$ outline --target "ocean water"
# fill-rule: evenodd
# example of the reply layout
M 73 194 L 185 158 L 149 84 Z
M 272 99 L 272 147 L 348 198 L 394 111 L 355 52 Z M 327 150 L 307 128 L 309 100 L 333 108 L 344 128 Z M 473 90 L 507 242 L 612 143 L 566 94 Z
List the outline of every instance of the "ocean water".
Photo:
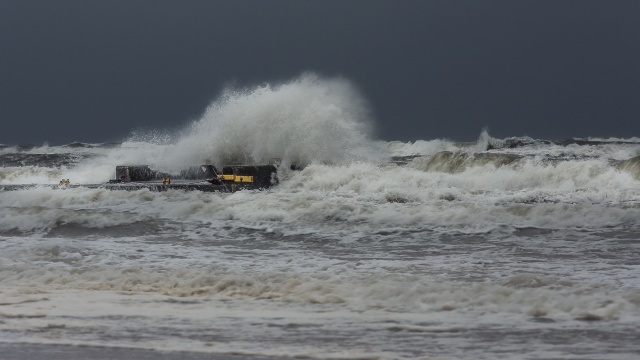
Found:
M 159 131 L 134 134 L 124 142 L 104 144 L 76 143 L 62 146 L 34 145 L 0 147 L 0 342 L 81 345 L 283 357 L 369 359 L 636 359 L 640 352 L 640 139 L 587 138 L 553 141 L 520 137 L 497 139 L 483 131 L 473 144 L 427 137 L 416 142 L 374 141 L 367 103 L 347 81 L 305 75 L 289 83 L 226 91 L 199 119 L 176 134 Z M 282 159 L 278 185 L 266 190 L 231 193 L 124 191 L 77 187 L 55 189 L 48 186 L 68 177 L 72 184 L 99 184 L 113 178 L 116 164 L 145 164 L 169 172 L 197 164 L 263 163 L 274 157 Z M 3 185 L 34 184 L 26 188 L 8 191 Z

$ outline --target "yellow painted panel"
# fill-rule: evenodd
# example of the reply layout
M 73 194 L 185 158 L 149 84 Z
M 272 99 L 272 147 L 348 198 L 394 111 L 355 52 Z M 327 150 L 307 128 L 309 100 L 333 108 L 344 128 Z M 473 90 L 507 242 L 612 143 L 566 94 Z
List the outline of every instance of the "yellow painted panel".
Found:
M 234 181 L 237 182 L 246 183 L 253 182 L 253 176 L 235 176 L 235 177 Z

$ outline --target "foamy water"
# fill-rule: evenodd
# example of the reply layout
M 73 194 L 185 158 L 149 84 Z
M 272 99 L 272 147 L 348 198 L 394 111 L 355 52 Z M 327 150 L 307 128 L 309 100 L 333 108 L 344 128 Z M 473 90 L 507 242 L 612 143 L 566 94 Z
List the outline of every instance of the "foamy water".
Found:
M 552 141 L 518 137 L 497 140 L 484 131 L 477 142 L 464 144 L 444 139 L 427 139 L 407 143 L 372 139 L 372 123 L 366 102 L 345 79 L 323 79 L 309 73 L 288 83 L 228 90 L 206 110 L 202 118 L 172 136 L 154 137 L 135 136 L 119 144 L 77 144 L 70 146 L 3 147 L 0 151 L 0 185 L 32 184 L 36 186 L 14 191 L 0 190 L 0 340 L 15 342 L 73 344 L 317 358 L 460 359 L 526 358 L 628 359 L 638 357 L 637 336 L 640 331 L 640 237 L 640 142 L 637 138 Z M 74 183 L 100 184 L 112 178 L 116 164 L 146 164 L 163 171 L 176 171 L 190 164 L 236 162 L 263 163 L 274 157 L 283 159 L 278 185 L 266 191 L 243 191 L 231 194 L 191 192 L 111 191 L 99 188 L 54 189 L 44 186 L 68 177 Z M 289 170 L 289 164 L 303 166 L 302 170 Z

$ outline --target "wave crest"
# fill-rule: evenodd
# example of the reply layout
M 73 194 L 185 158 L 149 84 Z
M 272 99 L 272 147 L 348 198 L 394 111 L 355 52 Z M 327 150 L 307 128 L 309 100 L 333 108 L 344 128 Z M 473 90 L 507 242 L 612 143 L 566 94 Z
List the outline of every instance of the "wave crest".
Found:
M 374 142 L 370 137 L 373 130 L 368 104 L 349 81 L 341 78 L 324 79 L 310 72 L 292 81 L 278 85 L 267 84 L 245 89 L 226 89 L 220 98 L 210 105 L 200 120 L 194 122 L 183 137 L 174 145 L 166 158 L 173 164 L 196 163 L 228 164 L 233 163 L 263 163 L 274 157 L 282 159 L 283 164 L 307 165 L 313 163 L 343 164 L 358 161 L 372 161 L 382 159 L 382 147 Z

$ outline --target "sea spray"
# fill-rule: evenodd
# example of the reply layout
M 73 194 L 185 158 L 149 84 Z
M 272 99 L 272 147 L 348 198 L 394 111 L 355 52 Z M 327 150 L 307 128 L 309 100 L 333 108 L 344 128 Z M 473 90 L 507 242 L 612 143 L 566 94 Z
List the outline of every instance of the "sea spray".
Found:
M 477 152 L 482 152 L 488 150 L 494 149 L 498 149 L 504 147 L 504 141 L 499 139 L 494 138 L 489 135 L 487 128 L 484 128 L 481 133 L 474 149 L 473 150 Z
M 74 156 L 88 157 L 87 162 L 76 158 L 67 168 L 52 174 L 36 170 L 28 177 L 21 168 L 19 174 L 12 169 L 4 169 L 0 177 L 0 182 L 7 184 L 36 183 L 56 183 L 60 177 L 70 178 L 72 183 L 92 184 L 105 182 L 114 177 L 114 170 L 116 165 L 148 165 L 155 169 L 175 173 L 189 166 L 204 164 L 224 165 L 231 164 L 263 164 L 274 158 L 280 158 L 285 169 L 290 165 L 303 166 L 314 163 L 344 165 L 359 161 L 380 163 L 387 159 L 389 151 L 385 142 L 372 140 L 373 123 L 368 104 L 351 82 L 342 78 L 323 78 L 310 72 L 290 81 L 278 84 L 266 84 L 243 88 L 227 88 L 206 110 L 200 119 L 179 130 L 172 131 L 164 129 L 136 130 L 118 146 L 74 146 Z M 40 157 L 53 153 L 68 152 L 69 146 L 53 147 L 30 147 L 26 155 Z M 7 157 L 16 157 L 15 151 L 5 147 L 2 154 L 6 158 L 2 166 L 12 166 Z
M 372 140 L 373 125 L 367 103 L 350 82 L 341 78 L 326 79 L 311 73 L 307 73 L 289 82 L 275 85 L 267 84 L 241 89 L 227 88 L 207 109 L 201 119 L 191 124 L 174 145 L 167 148 L 163 157 L 163 167 L 171 168 L 177 165 L 207 163 L 218 165 L 234 163 L 266 163 L 272 158 L 280 158 L 285 165 L 292 164 L 303 166 L 313 163 L 336 164 L 347 164 L 356 161 L 379 161 L 384 158 L 384 147 Z

